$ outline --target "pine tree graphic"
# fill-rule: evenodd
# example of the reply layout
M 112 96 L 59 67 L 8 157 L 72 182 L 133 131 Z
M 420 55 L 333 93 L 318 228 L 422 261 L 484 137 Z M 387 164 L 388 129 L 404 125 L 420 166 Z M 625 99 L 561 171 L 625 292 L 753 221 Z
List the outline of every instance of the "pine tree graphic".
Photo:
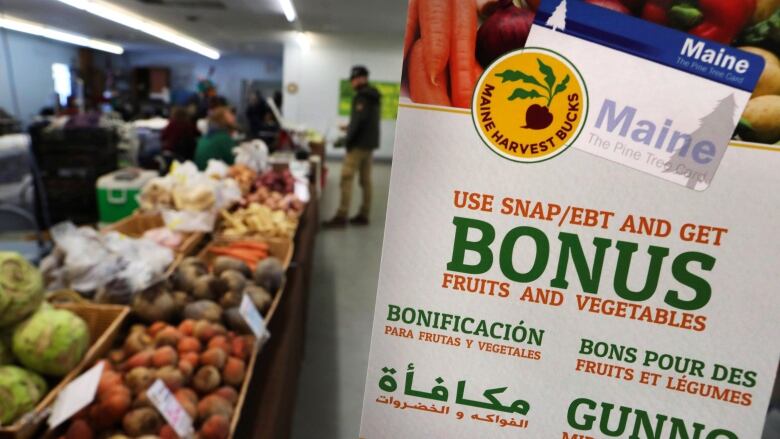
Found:
M 567 7 L 566 0 L 562 0 L 560 4 L 556 8 L 553 13 L 548 19 L 546 23 L 547 26 L 551 27 L 554 31 L 559 29 L 563 31 L 564 29 L 565 31 L 566 23 Z
M 686 152 L 680 147 L 670 159 L 666 172 L 679 172 L 683 170 L 693 171 L 687 182 L 686 186 L 691 189 L 696 189 L 698 185 L 703 184 L 705 188 L 710 184 L 715 170 L 726 152 L 735 124 L 735 114 L 737 106 L 734 95 L 731 94 L 720 101 L 712 112 L 702 118 L 698 129 L 691 134 L 691 143 Z M 704 165 L 693 160 L 691 152 L 694 145 L 706 140 L 715 144 L 715 154 L 711 162 Z

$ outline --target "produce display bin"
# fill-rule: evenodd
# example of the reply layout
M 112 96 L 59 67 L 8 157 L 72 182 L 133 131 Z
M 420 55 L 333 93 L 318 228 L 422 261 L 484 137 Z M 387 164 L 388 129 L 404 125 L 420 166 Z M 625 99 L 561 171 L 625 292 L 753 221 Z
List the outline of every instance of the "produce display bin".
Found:
M 276 238 L 277 239 L 259 239 L 256 241 L 268 243 L 269 247 L 269 255 L 280 259 L 286 272 L 288 270 L 294 254 L 294 245 L 292 240 Z M 269 292 L 274 296 L 266 314 L 263 316 L 267 326 L 276 312 L 282 299 L 282 294 L 285 289 L 286 283 L 286 278 L 282 283 L 278 291 Z M 213 261 L 216 257 L 208 252 L 209 248 L 216 246 L 223 246 L 229 244 L 232 240 L 226 239 L 218 239 L 213 241 L 208 245 L 199 253 L 198 257 L 210 266 Z M 233 241 L 238 240 L 253 240 L 249 238 L 243 239 L 234 239 Z
M 25 415 L 14 424 L 9 426 L 0 428 L 0 439 L 26 439 L 34 437 L 48 416 L 50 407 L 64 387 L 86 370 L 86 368 L 105 356 L 112 346 L 119 332 L 130 313 L 130 309 L 124 306 L 95 304 L 86 302 L 76 303 L 54 303 L 54 307 L 68 310 L 76 314 L 84 320 L 88 326 L 91 340 L 90 347 L 81 361 L 76 367 L 58 382 L 38 404 L 33 411 Z
M 113 223 L 129 216 L 138 208 L 137 196 L 147 182 L 158 176 L 157 172 L 136 170 L 129 171 L 125 169 L 113 172 L 102 176 L 97 180 L 96 187 L 100 222 Z
M 218 247 L 228 245 L 234 241 L 254 241 L 266 243 L 269 247 L 269 255 L 280 259 L 285 270 L 290 266 L 294 251 L 293 239 L 277 238 L 265 238 L 252 236 L 237 238 L 227 238 L 222 236 L 218 236 L 205 247 L 198 255 L 204 261 L 210 266 L 216 256 L 209 253 L 209 249 L 213 247 Z
M 133 238 L 141 238 L 146 231 L 165 226 L 162 216 L 158 213 L 147 213 L 135 212 L 134 214 L 104 228 L 103 230 L 110 231 L 115 231 Z M 174 251 L 179 255 L 190 255 L 194 253 L 205 237 L 205 234 L 201 232 L 183 232 L 184 237 L 182 242 Z

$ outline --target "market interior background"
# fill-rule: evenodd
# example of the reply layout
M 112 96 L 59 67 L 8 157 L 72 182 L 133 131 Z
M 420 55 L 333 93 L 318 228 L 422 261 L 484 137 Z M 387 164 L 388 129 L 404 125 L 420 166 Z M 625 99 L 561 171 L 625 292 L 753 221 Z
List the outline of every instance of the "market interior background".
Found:
M 302 139 L 311 144 L 306 153 L 323 158 L 315 162 L 317 183 L 324 182 L 322 196 L 312 193 L 311 211 L 298 227 L 310 229 L 310 239 L 297 238 L 291 270 L 309 271 L 288 279 L 287 289 L 300 289 L 274 317 L 272 339 L 281 346 L 260 352 L 251 390 L 258 394 L 248 397 L 239 429 L 246 437 L 312 439 L 356 438 L 358 434 L 395 130 L 395 118 L 382 117 L 381 146 L 376 153 L 374 210 L 370 227 L 316 232 L 318 221 L 335 213 L 338 194 L 341 150 L 332 147 L 348 117 L 338 109 L 343 100 L 341 82 L 348 78 L 350 66 L 361 63 L 370 69 L 372 81 L 400 84 L 406 9 L 402 1 L 374 0 L 294 0 L 294 7 L 286 0 L 111 0 L 113 4 L 164 25 L 217 49 L 218 55 L 205 56 L 66 4 L 90 4 L 79 0 L 0 0 L 0 250 L 18 249 L 35 262 L 40 262 L 39 242 L 29 240 L 31 230 L 68 220 L 81 224 L 101 224 L 96 189 L 98 178 L 128 164 L 163 171 L 169 162 L 160 149 L 160 132 L 167 124 L 171 106 L 207 106 L 209 97 L 219 97 L 233 109 L 244 132 L 249 129 L 248 110 L 254 104 L 253 95 L 273 100 L 285 122 L 269 122 L 272 140 L 282 131 L 294 141 Z M 45 140 L 38 133 L 54 121 L 56 115 L 96 114 L 114 111 L 113 126 L 119 137 L 88 135 L 68 144 L 80 153 L 47 156 Z M 120 45 L 122 53 L 110 53 L 18 31 L 19 21 L 37 23 L 39 35 L 54 29 Z M 778 416 L 769 419 L 764 439 L 780 438 Z M 75 118 L 82 129 L 102 130 L 99 119 Z M 13 136 L 33 132 L 31 144 L 19 148 Z M 29 151 L 35 151 L 39 169 L 31 171 L 27 164 Z M 114 151 L 105 162 L 102 152 Z
M 337 159 L 344 152 L 331 146 L 349 117 L 339 112 L 341 81 L 349 78 L 351 65 L 362 64 L 369 68 L 372 80 L 400 83 L 405 9 L 394 2 L 371 0 L 295 0 L 295 17 L 291 23 L 278 0 L 156 0 L 118 0 L 111 3 L 164 25 L 220 51 L 216 60 L 54 0 L 0 0 L 0 20 L 10 18 L 121 45 L 123 54 L 105 52 L 0 27 L 0 159 L 0 218 L 0 250 L 20 250 L 36 258 L 35 246 L 20 243 L 30 225 L 2 208 L 11 205 L 26 211 L 44 227 L 69 219 L 79 224 L 97 224 L 100 219 L 95 191 L 99 177 L 115 170 L 118 165 L 101 163 L 97 150 L 108 146 L 94 138 L 83 140 L 80 151 L 87 156 L 40 159 L 41 186 L 48 205 L 48 215 L 42 215 L 33 175 L 19 170 L 17 152 L 5 136 L 37 126 L 74 106 L 89 114 L 110 109 L 117 111 L 122 130 L 132 130 L 133 141 L 115 141 L 117 163 L 138 165 L 153 170 L 160 168 L 160 131 L 166 126 L 171 107 L 191 105 L 206 82 L 233 108 L 244 133 L 249 127 L 247 112 L 253 92 L 274 99 L 291 131 L 303 133 L 326 144 L 326 156 Z M 276 393 L 263 388 L 262 392 L 280 401 L 244 410 L 248 419 L 238 429 L 258 437 L 329 438 L 357 437 L 358 433 L 386 203 L 395 127 L 394 119 L 384 118 L 381 123 L 381 146 L 376 154 L 373 224 L 363 229 L 318 233 L 313 249 L 308 302 L 297 302 L 303 308 L 274 319 L 305 320 L 305 331 L 282 341 L 301 351 L 302 358 L 286 352 L 267 352 L 274 356 L 292 355 L 283 377 L 265 369 L 255 374 L 254 380 L 274 380 L 285 386 Z M 340 163 L 332 160 L 323 162 L 324 188 L 319 209 L 322 219 L 335 213 Z M 293 334 L 296 330 L 281 324 L 277 331 Z M 56 172 L 67 168 L 77 169 L 76 173 Z M 259 423 L 270 418 L 274 426 Z

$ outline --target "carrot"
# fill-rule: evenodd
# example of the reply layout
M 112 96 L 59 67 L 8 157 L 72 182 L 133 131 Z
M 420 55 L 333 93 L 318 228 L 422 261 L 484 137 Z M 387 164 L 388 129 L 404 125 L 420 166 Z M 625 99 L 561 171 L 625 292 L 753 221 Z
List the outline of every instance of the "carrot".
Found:
M 481 65 L 477 62 L 476 61 L 473 67 L 473 76 L 474 86 L 476 86 L 484 72 L 484 70 Z
M 421 32 L 421 38 L 425 46 L 425 68 L 430 82 L 436 85 L 438 80 L 439 74 L 445 70 L 449 60 L 450 50 L 450 36 L 452 28 L 452 21 L 451 0 L 418 0 L 421 2 L 419 8 L 419 17 Z
M 474 65 L 478 64 L 476 60 L 477 13 L 475 0 L 450 0 L 453 17 L 453 25 L 449 66 L 452 88 L 452 104 L 457 107 L 464 108 L 470 108 L 475 84 L 474 73 Z
M 269 248 L 268 244 L 264 242 L 244 240 L 245 241 L 237 241 L 233 242 L 228 246 L 231 248 L 243 248 L 254 249 L 263 251 L 268 252 Z
M 409 59 L 408 68 L 410 95 L 412 101 L 417 103 L 447 106 L 451 105 L 448 93 L 448 76 L 445 70 L 441 72 L 433 83 L 429 79 L 424 67 L 426 58 L 424 39 L 420 39 L 413 45 Z
M 404 44 L 404 59 L 406 59 L 413 44 L 417 37 L 419 30 L 419 4 L 418 0 L 409 0 L 409 5 L 408 10 Z
M 263 251 L 259 251 L 246 249 L 235 248 L 217 247 L 213 247 L 208 251 L 211 253 L 217 255 L 251 258 L 256 258 L 267 257 L 267 252 Z

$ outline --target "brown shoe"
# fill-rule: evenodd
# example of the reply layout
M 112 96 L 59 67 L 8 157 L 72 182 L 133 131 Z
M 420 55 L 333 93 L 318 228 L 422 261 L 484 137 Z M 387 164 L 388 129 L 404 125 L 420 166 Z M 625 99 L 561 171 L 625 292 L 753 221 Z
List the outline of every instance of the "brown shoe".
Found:
M 337 215 L 329 220 L 322 223 L 322 226 L 327 229 L 331 229 L 344 228 L 347 226 L 348 222 L 347 218 L 342 216 Z
M 357 215 L 349 220 L 349 224 L 355 225 L 364 226 L 369 224 L 369 218 L 363 215 Z

